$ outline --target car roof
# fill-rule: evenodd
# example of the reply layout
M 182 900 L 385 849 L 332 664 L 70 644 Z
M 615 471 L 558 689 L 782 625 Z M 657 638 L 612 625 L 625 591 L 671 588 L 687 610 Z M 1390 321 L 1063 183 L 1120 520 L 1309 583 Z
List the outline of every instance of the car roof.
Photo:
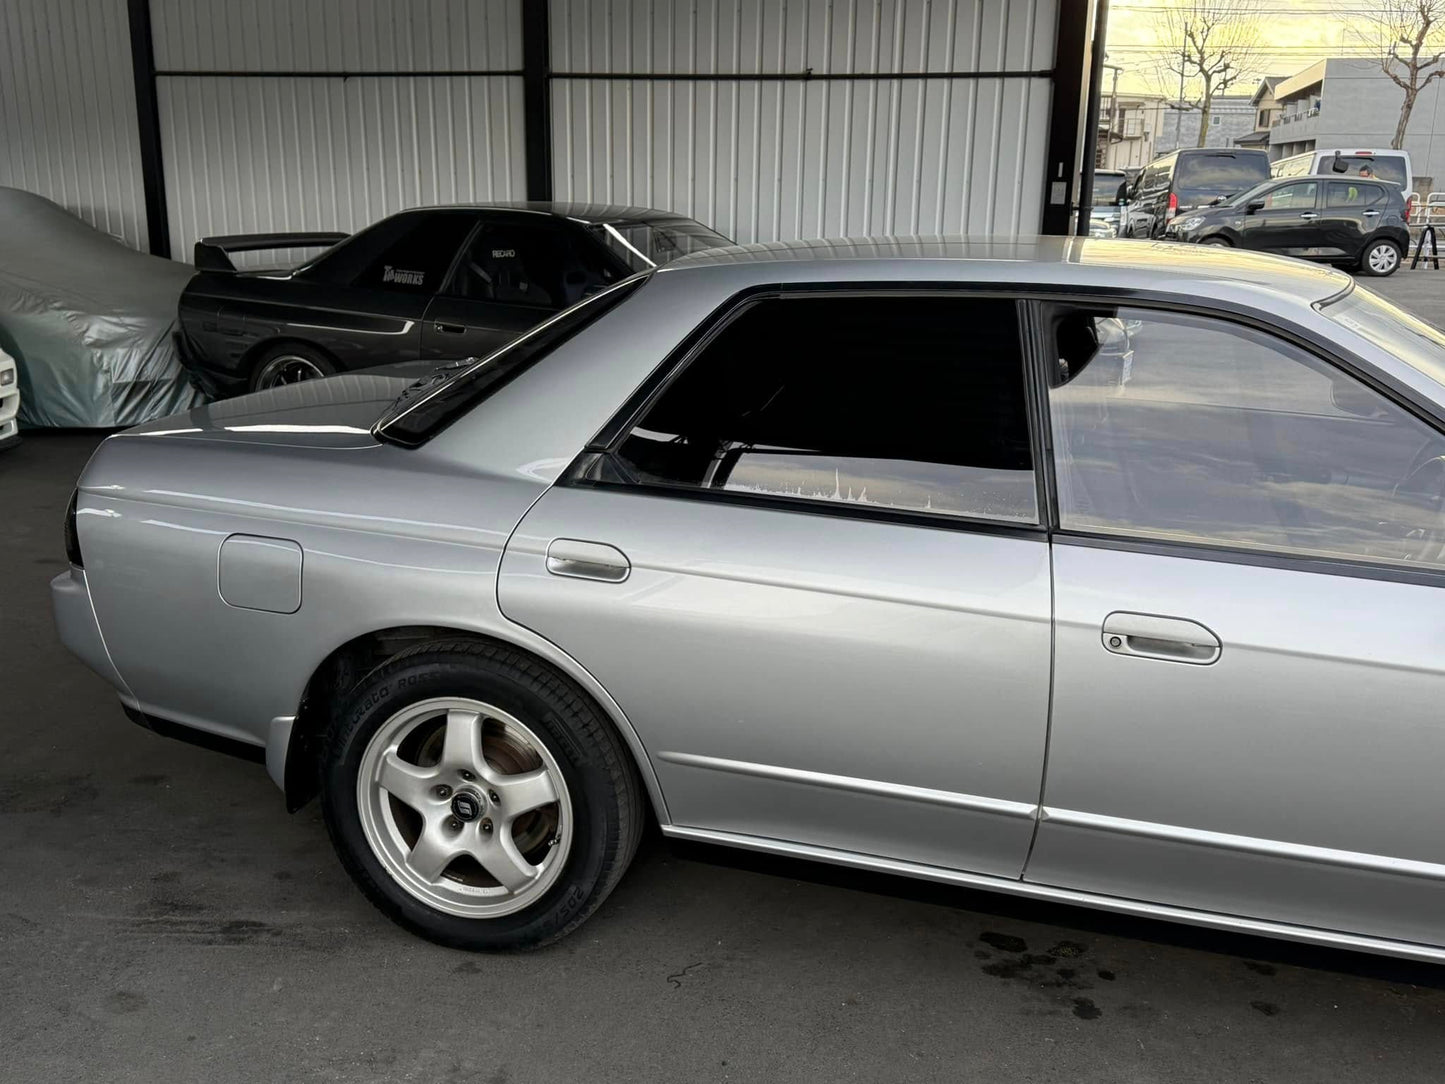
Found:
M 1397 192 L 1403 192 L 1402 186 L 1395 182 L 1379 176 L 1361 176 L 1356 173 L 1338 173 L 1331 171 L 1317 171 L 1313 173 L 1291 175 L 1286 177 L 1272 177 L 1271 181 L 1280 184 L 1310 180 L 1327 180 L 1338 183 L 1352 182 L 1383 185 Z
M 1258 306 L 1266 294 L 1278 299 L 1308 305 L 1348 292 L 1353 280 L 1344 272 L 1308 262 L 1233 249 L 1184 245 L 1174 242 L 1049 236 L 1003 239 L 916 236 L 790 241 L 719 247 L 688 255 L 654 272 L 659 275 L 698 273 L 709 269 L 732 268 L 741 285 L 809 281 L 962 282 L 1034 288 L 1105 289 L 1210 297 Z
M 673 212 L 634 206 L 547 201 L 496 201 L 488 202 L 454 204 L 409 208 L 397 213 L 404 214 L 462 210 L 503 210 L 537 214 L 569 219 L 587 224 L 618 224 L 630 222 L 651 222 L 671 220 L 691 221 L 686 216 Z

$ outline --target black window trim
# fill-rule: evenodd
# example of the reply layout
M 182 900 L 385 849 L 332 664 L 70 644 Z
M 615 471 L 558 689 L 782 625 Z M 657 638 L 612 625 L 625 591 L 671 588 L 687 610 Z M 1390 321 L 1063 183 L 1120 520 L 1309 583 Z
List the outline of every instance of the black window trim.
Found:
M 1048 536 L 1047 489 L 1040 468 L 1043 436 L 1032 400 L 1035 367 L 1030 360 L 1030 332 L 1025 302 L 1017 290 L 1001 288 L 997 285 L 942 282 L 820 282 L 758 285 L 736 293 L 715 309 L 674 349 L 583 449 L 558 479 L 557 486 L 614 490 L 655 497 L 708 501 L 790 512 L 989 534 L 1043 538 Z M 1009 301 L 1015 305 L 1023 366 L 1026 421 L 1033 464 L 1037 521 L 1031 523 L 943 513 L 818 501 L 802 498 L 640 482 L 609 482 L 585 477 L 601 456 L 616 462 L 616 454 L 629 432 L 679 375 L 737 318 L 763 300 L 793 300 L 819 296 L 926 297 L 948 296 Z
M 1062 287 L 1056 284 L 937 282 L 819 282 L 756 285 L 729 297 L 683 339 L 581 451 L 556 482 L 558 486 L 604 489 L 646 497 L 710 501 L 790 512 L 879 521 L 930 528 L 1038 539 L 1070 545 L 1445 588 L 1445 570 L 1412 569 L 1374 562 L 1207 543 L 1065 529 L 1060 526 L 1051 416 L 1048 399 L 1052 360 L 1044 313 L 1050 304 L 1127 307 L 1212 318 L 1250 328 L 1293 345 L 1353 377 L 1445 436 L 1445 409 L 1313 331 L 1271 313 L 1225 301 L 1202 302 L 1166 292 L 1115 287 Z M 821 294 L 930 296 L 944 294 L 1017 300 L 1021 310 L 1026 394 L 1036 483 L 1040 488 L 1037 525 L 720 491 L 589 480 L 582 476 L 600 454 L 610 454 L 670 380 L 720 332 L 730 314 L 758 298 Z M 1354 289 L 1353 282 L 1342 291 L 1316 303 L 1316 307 L 1342 299 Z
M 1053 378 L 1045 315 L 1050 305 L 1107 305 L 1210 318 L 1253 330 L 1288 343 L 1361 382 L 1445 438 L 1445 412 L 1369 364 L 1299 326 L 1255 310 L 1226 303 L 1203 304 L 1161 294 L 1109 289 L 1038 292 L 1029 302 L 1038 336 L 1031 360 L 1044 390 L 1038 404 L 1041 428 L 1048 436 L 1048 532 L 1051 543 L 1313 573 L 1445 588 L 1445 570 L 1414 569 L 1363 559 L 1297 554 L 1277 550 L 1198 541 L 1168 540 L 1120 532 L 1104 532 L 1062 528 L 1060 520 L 1048 389 Z M 1353 290 L 1353 285 L 1321 304 L 1339 300 Z

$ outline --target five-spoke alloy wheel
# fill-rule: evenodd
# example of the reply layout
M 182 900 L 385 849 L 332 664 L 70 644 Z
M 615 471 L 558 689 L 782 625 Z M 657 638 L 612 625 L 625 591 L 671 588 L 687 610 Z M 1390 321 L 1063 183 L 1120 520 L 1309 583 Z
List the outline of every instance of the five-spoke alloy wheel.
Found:
M 472 949 L 533 947 L 562 936 L 586 918 L 615 886 L 637 846 L 643 815 L 641 788 L 631 757 L 610 723 L 575 686 L 551 669 L 506 647 L 473 641 L 442 641 L 411 648 L 369 674 L 346 698 L 331 728 L 323 773 L 323 800 L 328 828 L 346 869 L 379 908 L 401 924 L 441 943 Z
M 363 754 L 357 778 L 357 802 L 366 839 L 390 876 L 423 902 L 448 914 L 485 919 L 523 909 L 555 883 L 571 844 L 570 800 L 560 767 L 542 742 L 519 720 L 496 707 L 464 698 L 421 701 L 397 712 L 376 731 Z

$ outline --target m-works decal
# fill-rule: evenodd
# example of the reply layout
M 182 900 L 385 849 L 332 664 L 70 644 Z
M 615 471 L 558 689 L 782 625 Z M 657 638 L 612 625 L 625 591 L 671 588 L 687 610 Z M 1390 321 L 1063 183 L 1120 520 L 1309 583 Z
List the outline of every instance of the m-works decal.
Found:
M 390 265 L 384 265 L 383 282 L 412 286 L 422 286 L 424 282 L 424 272 L 420 271 L 395 268 Z

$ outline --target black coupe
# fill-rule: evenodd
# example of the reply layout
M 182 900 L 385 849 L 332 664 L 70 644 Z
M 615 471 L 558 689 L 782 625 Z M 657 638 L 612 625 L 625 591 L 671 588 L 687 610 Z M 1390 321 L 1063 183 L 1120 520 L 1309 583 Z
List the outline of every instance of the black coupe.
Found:
M 289 233 L 208 238 L 195 244 L 196 274 L 180 297 L 177 341 L 180 357 L 201 389 L 215 398 L 383 364 L 487 355 L 556 312 L 626 276 L 700 250 L 732 242 L 690 218 L 650 209 L 534 202 L 411 209 L 391 216 L 355 234 Z M 320 255 L 292 269 L 238 271 L 229 256 L 233 252 L 311 247 L 329 245 Z

